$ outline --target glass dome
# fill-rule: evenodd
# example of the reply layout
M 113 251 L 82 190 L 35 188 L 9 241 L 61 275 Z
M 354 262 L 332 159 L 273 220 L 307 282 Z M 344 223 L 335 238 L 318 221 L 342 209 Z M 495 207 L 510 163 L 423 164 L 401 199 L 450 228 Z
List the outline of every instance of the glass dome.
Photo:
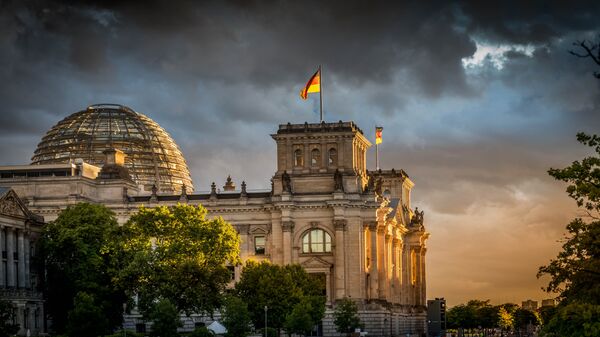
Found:
M 85 162 L 101 167 L 104 163 L 105 158 L 103 151 L 113 147 L 125 152 L 125 165 L 128 169 L 134 181 L 141 186 L 143 191 L 149 192 L 155 183 L 161 193 L 178 193 L 184 184 L 188 191 L 193 191 L 192 181 L 187 164 L 179 148 L 168 133 L 153 120 L 127 107 L 113 104 L 90 105 L 87 109 L 75 113 L 62 120 L 49 130 L 38 145 L 32 158 L 32 165 L 39 164 L 48 164 L 65 163 L 81 157 Z

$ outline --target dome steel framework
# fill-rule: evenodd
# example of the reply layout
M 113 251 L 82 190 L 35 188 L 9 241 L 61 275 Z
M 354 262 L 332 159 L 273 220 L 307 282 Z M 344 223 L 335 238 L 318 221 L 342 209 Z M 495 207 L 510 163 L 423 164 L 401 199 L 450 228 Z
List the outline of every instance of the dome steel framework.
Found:
M 184 184 L 188 191 L 193 191 L 192 181 L 186 161 L 177 145 L 166 131 L 150 118 L 125 106 L 112 104 L 99 104 L 90 106 L 86 109 L 75 113 L 65 118 L 49 130 L 38 145 L 32 158 L 32 165 L 41 164 L 67 163 L 77 158 L 81 158 L 86 162 L 99 166 L 104 165 L 105 158 L 103 151 L 112 148 L 119 149 L 125 153 L 125 165 L 128 169 L 133 180 L 146 191 L 150 191 L 155 183 L 160 192 L 167 193 L 180 192 Z

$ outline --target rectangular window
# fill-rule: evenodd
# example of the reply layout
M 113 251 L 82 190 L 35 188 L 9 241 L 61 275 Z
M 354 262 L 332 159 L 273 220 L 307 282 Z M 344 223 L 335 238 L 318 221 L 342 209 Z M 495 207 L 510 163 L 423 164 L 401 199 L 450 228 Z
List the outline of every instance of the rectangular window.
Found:
M 228 271 L 230 275 L 230 280 L 235 280 L 235 267 L 233 266 L 227 266 Z
M 256 236 L 254 237 L 255 255 L 263 255 L 265 254 L 265 250 L 266 240 L 265 236 Z

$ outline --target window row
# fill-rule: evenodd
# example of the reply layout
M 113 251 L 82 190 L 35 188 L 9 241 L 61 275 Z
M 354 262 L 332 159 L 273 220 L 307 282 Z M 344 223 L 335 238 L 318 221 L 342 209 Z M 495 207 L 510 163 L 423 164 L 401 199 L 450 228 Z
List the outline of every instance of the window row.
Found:
M 310 155 L 310 166 L 315 167 L 320 166 L 321 160 L 321 153 L 319 149 L 312 149 Z M 304 167 L 304 155 L 302 149 L 298 149 L 294 151 L 294 167 Z M 328 166 L 337 166 L 338 159 L 337 156 L 337 150 L 334 148 L 330 148 L 328 152 L 327 163 Z
M 332 240 L 330 235 L 325 231 L 321 229 L 312 229 L 303 235 L 301 242 L 302 242 L 302 253 L 328 253 L 332 251 Z M 264 255 L 266 250 L 266 236 L 262 235 L 254 236 L 254 251 L 255 255 Z

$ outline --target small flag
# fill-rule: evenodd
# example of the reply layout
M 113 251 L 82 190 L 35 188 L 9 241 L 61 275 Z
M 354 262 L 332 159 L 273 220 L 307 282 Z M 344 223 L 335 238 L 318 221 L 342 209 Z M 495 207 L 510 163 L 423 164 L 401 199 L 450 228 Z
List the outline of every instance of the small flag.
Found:
M 308 96 L 307 97 L 308 93 L 315 93 L 320 92 L 320 67 L 315 74 L 310 78 L 306 85 L 300 92 L 300 97 L 305 100 L 306 100 Z
M 381 144 L 382 142 L 382 135 L 383 127 L 376 127 L 375 133 L 376 137 L 376 139 L 375 143 L 377 144 Z

